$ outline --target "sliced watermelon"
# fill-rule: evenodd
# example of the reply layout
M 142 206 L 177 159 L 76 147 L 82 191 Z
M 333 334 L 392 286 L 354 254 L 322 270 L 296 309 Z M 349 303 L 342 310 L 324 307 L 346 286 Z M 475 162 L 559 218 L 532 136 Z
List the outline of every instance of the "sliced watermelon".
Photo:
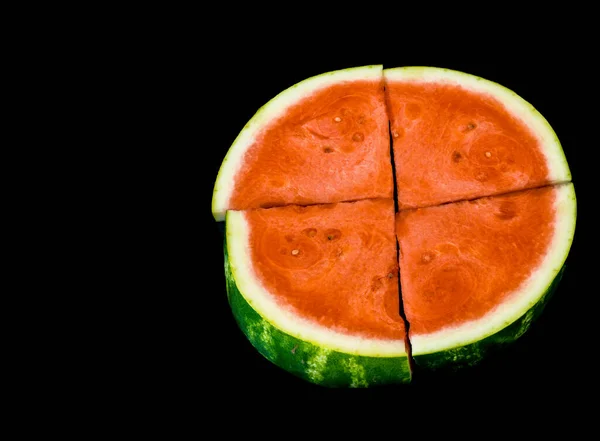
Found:
M 231 146 L 222 164 L 214 188 L 212 210 L 215 220 L 223 220 L 226 210 L 239 210 L 295 204 L 304 205 L 375 198 L 393 198 L 393 182 L 389 143 L 389 130 L 384 98 L 382 66 L 367 66 L 331 72 L 308 79 L 282 92 L 261 108 L 247 124 Z
M 270 361 L 292 373 L 314 383 L 331 386 L 366 387 L 371 385 L 408 382 L 411 378 L 406 348 L 406 335 L 404 323 L 399 311 L 398 272 L 393 199 L 301 207 L 297 206 L 243 211 L 228 211 L 226 218 L 226 268 L 228 297 L 235 317 L 241 329 L 258 351 Z
M 468 74 L 439 68 L 411 67 L 382 70 L 382 66 L 369 66 L 327 73 L 304 81 L 276 96 L 251 119 L 228 150 L 214 186 L 212 212 L 216 220 L 226 220 L 225 267 L 229 302 L 241 330 L 264 357 L 286 370 L 313 383 L 331 386 L 365 387 L 372 385 L 410 382 L 411 376 L 407 346 L 410 337 L 415 363 L 426 368 L 475 364 L 490 348 L 519 339 L 541 311 L 561 277 L 574 234 L 577 207 L 569 168 L 560 144 L 548 122 L 526 101 L 502 86 Z M 394 221 L 393 181 L 389 141 L 394 149 L 399 213 Z M 409 336 L 399 312 L 401 300 L 410 326 Z M 401 270 L 402 300 L 398 289 L 398 264 Z M 398 262 L 395 235 L 401 248 Z
M 576 201 L 573 185 L 569 183 L 469 201 L 433 207 L 402 211 L 397 216 L 397 234 L 400 247 L 400 269 L 403 301 L 407 320 L 410 324 L 409 336 L 412 346 L 412 354 L 417 364 L 434 368 L 449 365 L 474 364 L 480 360 L 488 349 L 496 344 L 513 341 L 522 335 L 542 308 L 559 279 L 573 239 L 576 215 Z
M 570 181 L 570 171 L 558 138 L 549 124 L 531 105 L 513 92 L 493 82 L 461 72 L 431 67 L 404 67 L 384 70 L 387 103 L 391 127 L 399 205 L 400 209 L 430 206 L 448 202 L 475 198 Z

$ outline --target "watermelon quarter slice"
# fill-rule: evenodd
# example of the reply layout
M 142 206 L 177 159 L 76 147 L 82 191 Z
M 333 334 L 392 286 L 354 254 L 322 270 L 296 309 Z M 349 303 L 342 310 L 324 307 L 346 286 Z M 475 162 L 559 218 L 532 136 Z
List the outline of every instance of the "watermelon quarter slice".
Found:
M 560 143 L 553 129 L 540 113 L 515 93 L 496 83 L 471 75 L 446 69 L 427 67 L 404 67 L 384 70 L 388 108 L 396 170 L 399 209 L 430 206 L 448 202 L 475 198 L 570 181 L 571 174 Z
M 239 326 L 258 351 L 270 361 L 308 381 L 329 386 L 367 387 L 371 385 L 408 382 L 410 378 L 404 323 L 399 311 L 398 272 L 393 199 L 301 207 L 297 206 L 243 211 L 228 211 L 226 218 L 226 273 L 229 302 Z
M 449 365 L 474 364 L 479 361 L 490 347 L 515 340 L 524 333 L 541 310 L 561 277 L 564 263 L 568 254 L 575 230 L 576 202 L 573 184 L 569 183 L 518 192 L 512 194 L 426 208 L 402 211 L 397 216 L 397 233 L 400 246 L 400 267 L 403 303 L 409 325 L 413 356 L 416 363 L 431 368 Z
M 389 143 L 389 131 L 384 96 L 382 66 L 367 66 L 333 72 L 310 78 L 284 91 L 263 106 L 248 122 L 230 148 L 221 166 L 214 188 L 212 211 L 216 220 L 222 220 L 226 211 L 297 204 L 303 205 L 375 198 L 393 198 L 393 182 Z

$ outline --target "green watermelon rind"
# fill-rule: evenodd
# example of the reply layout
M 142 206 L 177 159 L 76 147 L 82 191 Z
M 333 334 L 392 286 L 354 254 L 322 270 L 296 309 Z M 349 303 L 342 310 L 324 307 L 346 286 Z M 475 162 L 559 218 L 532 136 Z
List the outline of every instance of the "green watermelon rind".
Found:
M 514 342 L 526 333 L 541 313 L 556 290 L 567 265 L 563 265 L 557 276 L 537 303 L 518 319 L 502 330 L 477 342 L 431 354 L 413 355 L 414 363 L 420 368 L 433 371 L 442 369 L 447 370 L 456 370 L 477 365 L 490 353 L 501 349 L 507 345 Z
M 282 331 L 260 315 L 247 302 L 237 286 L 230 262 L 225 239 L 224 244 L 226 285 L 228 301 L 235 319 L 240 329 L 257 351 L 270 362 L 296 376 L 314 384 L 329 387 L 342 387 L 359 388 L 408 383 L 411 379 L 411 373 L 407 356 L 391 357 L 375 357 L 350 354 L 323 347 L 294 337 Z
M 333 71 L 314 76 L 297 83 L 281 92 L 261 107 L 245 125 L 229 148 L 218 172 L 213 191 L 212 212 L 215 221 L 224 221 L 228 201 L 234 188 L 236 175 L 243 163 L 243 158 L 246 151 L 251 144 L 255 136 L 266 126 L 284 114 L 286 109 L 308 96 L 325 87 L 342 82 L 364 79 L 374 79 L 383 80 L 383 65 L 369 65 Z

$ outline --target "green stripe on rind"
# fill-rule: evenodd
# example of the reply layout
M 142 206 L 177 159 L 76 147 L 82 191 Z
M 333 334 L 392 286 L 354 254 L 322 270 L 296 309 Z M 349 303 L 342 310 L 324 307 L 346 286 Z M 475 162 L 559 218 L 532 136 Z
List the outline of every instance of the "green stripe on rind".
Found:
M 566 266 L 564 264 L 561 269 L 546 291 L 537 303 L 518 319 L 510 325 L 500 331 L 477 342 L 467 345 L 435 353 L 414 356 L 415 363 L 421 368 L 432 370 L 444 369 L 455 370 L 475 365 L 485 358 L 488 353 L 494 350 L 500 349 L 505 345 L 514 342 L 519 338 L 529 329 L 531 325 L 539 316 L 555 291 L 561 279 Z
M 411 374 L 407 357 L 373 357 L 352 355 L 317 346 L 284 333 L 259 315 L 246 301 L 236 285 L 229 263 L 226 244 L 224 247 L 226 284 L 228 300 L 237 323 L 250 342 L 265 358 L 281 368 L 309 382 L 329 387 L 348 387 L 361 388 L 410 382 Z

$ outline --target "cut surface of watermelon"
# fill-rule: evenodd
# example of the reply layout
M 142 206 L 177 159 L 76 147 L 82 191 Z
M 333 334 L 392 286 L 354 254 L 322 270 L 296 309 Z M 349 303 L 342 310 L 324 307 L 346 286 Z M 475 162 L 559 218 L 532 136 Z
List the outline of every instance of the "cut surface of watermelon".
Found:
M 232 307 L 237 307 L 236 319 L 252 343 L 270 360 L 294 373 L 303 372 L 305 377 L 315 382 L 336 385 L 348 380 L 350 365 L 362 372 L 361 385 L 377 383 L 378 370 L 394 368 L 395 382 L 406 382 L 410 376 L 405 345 L 406 335 L 404 323 L 399 311 L 398 274 L 393 200 L 387 199 L 304 207 L 295 206 L 227 212 L 226 227 L 228 290 Z M 308 361 L 299 354 L 303 351 L 312 354 L 319 352 L 326 360 L 331 353 L 346 360 L 340 367 L 328 366 L 326 374 L 310 375 Z M 272 332 L 285 337 L 286 344 L 273 345 Z M 249 311 L 252 324 L 246 323 Z
M 441 353 L 471 344 L 492 336 L 533 311 L 559 275 L 569 251 L 575 229 L 576 205 L 573 185 L 569 183 L 518 192 L 503 196 L 489 197 L 467 202 L 461 202 L 434 207 L 402 211 L 397 216 L 397 233 L 400 246 L 400 270 L 404 308 L 410 327 L 410 338 L 413 354 L 418 363 L 421 354 Z M 532 320 L 524 320 L 521 327 L 513 330 L 515 334 L 522 334 Z M 472 356 L 467 350 L 464 355 Z
M 382 66 L 367 66 L 333 72 L 310 78 L 284 91 L 259 110 L 243 129 L 230 148 L 223 162 L 215 184 L 212 209 L 215 219 L 222 220 L 226 210 L 239 210 L 295 204 L 304 205 L 375 198 L 393 198 L 393 182 L 389 144 L 389 130 L 384 98 Z
M 558 138 L 544 117 L 517 94 L 493 82 L 461 72 L 431 67 L 405 67 L 384 70 L 388 111 L 391 127 L 399 205 L 400 209 L 430 206 L 453 201 L 471 199 L 557 183 L 571 181 L 570 171 Z
M 232 144 L 222 164 L 213 190 L 212 213 L 217 221 L 225 220 L 225 269 L 228 299 L 237 323 L 252 345 L 268 360 L 299 377 L 320 385 L 358 387 L 411 381 L 408 340 L 414 361 L 425 369 L 478 363 L 490 349 L 518 339 L 539 315 L 562 276 L 575 230 L 576 202 L 570 171 L 559 140 L 547 121 L 530 104 L 503 86 L 466 73 L 431 67 L 407 67 L 382 70 L 382 66 L 366 66 L 332 72 L 307 79 L 276 96 L 255 114 Z M 395 166 L 398 213 L 394 213 L 392 159 Z M 410 327 L 408 335 L 399 310 L 403 309 Z

